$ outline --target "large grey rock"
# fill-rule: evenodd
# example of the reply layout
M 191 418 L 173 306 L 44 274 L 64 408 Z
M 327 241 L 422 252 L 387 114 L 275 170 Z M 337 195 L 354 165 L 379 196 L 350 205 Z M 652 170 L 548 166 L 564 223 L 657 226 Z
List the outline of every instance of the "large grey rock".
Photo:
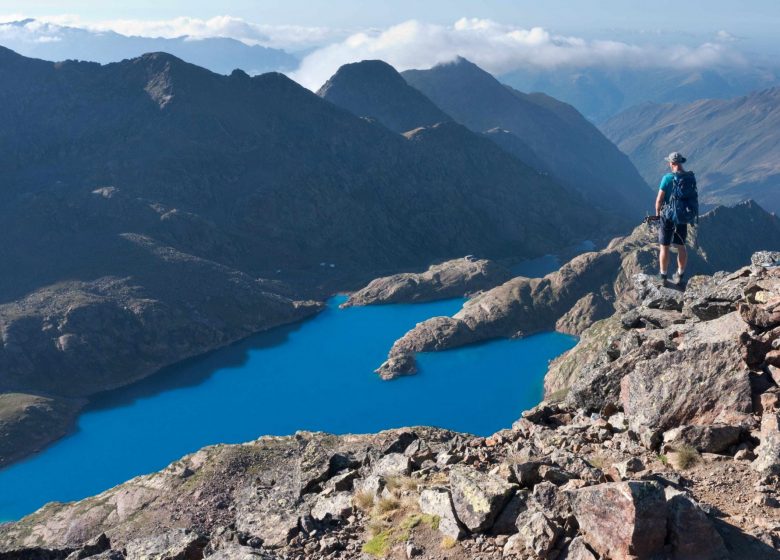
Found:
M 517 487 L 493 475 L 480 472 L 472 468 L 463 466 L 454 466 L 450 472 L 450 484 L 453 504 L 459 520 L 472 532 L 479 532 L 488 530 Z
M 541 512 L 536 512 L 530 516 L 527 522 L 520 527 L 518 533 L 524 540 L 526 548 L 531 551 L 539 558 L 547 558 L 550 553 L 554 548 L 561 534 L 560 528 L 546 516 Z
M 731 558 L 721 537 L 704 511 L 686 495 L 680 493 L 672 492 L 667 502 L 668 514 L 668 540 L 672 547 L 674 560 L 685 560 L 692 558 L 703 560 L 723 560 Z
M 504 534 L 509 535 L 517 532 L 517 521 L 519 516 L 528 509 L 529 492 L 525 489 L 521 489 L 516 492 L 502 509 L 496 518 L 490 530 L 491 534 Z
M 636 274 L 633 279 L 635 288 L 644 307 L 655 309 L 682 311 L 684 303 L 682 291 L 660 285 L 653 277 L 646 274 Z
M 663 443 L 670 448 L 674 448 L 682 446 L 691 446 L 700 452 L 715 453 L 723 453 L 738 442 L 743 431 L 742 427 L 719 424 L 695 426 L 686 425 L 664 432 L 663 437 Z
M 272 556 L 263 554 L 261 551 L 244 546 L 238 545 L 221 548 L 217 551 L 204 557 L 207 560 L 273 560 Z
M 759 436 L 760 440 L 760 444 L 755 450 L 757 457 L 752 464 L 753 468 L 760 473 L 765 474 L 780 474 L 780 416 L 775 413 L 765 413 L 762 418 L 760 432 Z
M 583 537 L 581 536 L 577 536 L 571 541 L 563 552 L 560 560 L 598 560 L 596 556 L 591 551 L 587 546 Z
M 194 531 L 185 529 L 169 531 L 155 536 L 135 539 L 126 544 L 125 553 L 127 560 L 195 560 L 203 557 L 203 551 L 208 543 L 208 539 Z
M 346 519 L 352 512 L 352 492 L 344 491 L 346 492 L 339 492 L 330 496 L 320 496 L 317 500 L 311 512 L 312 517 L 317 520 L 334 519 Z
M 582 534 L 588 544 L 603 557 L 612 558 L 651 558 L 655 555 L 663 553 L 666 534 L 667 511 L 664 492 L 660 485 L 650 482 L 619 482 L 601 484 L 570 491 L 571 504 Z
M 404 476 L 409 474 L 411 469 L 411 459 L 402 453 L 389 453 L 379 459 L 373 467 L 371 471 L 373 475 L 377 475 L 385 478 L 395 476 Z
M 718 423 L 733 425 L 748 425 L 751 421 L 749 414 L 752 410 L 751 389 L 748 373 L 741 361 L 738 345 L 734 343 L 705 343 L 663 354 L 652 360 L 638 363 L 634 370 L 621 380 L 621 401 L 631 430 L 637 433 L 646 446 L 655 448 L 659 443 L 663 432 L 674 427 L 689 424 L 703 425 Z
M 455 539 L 459 539 L 463 537 L 465 533 L 456 515 L 449 490 L 441 488 L 427 488 L 420 493 L 419 504 L 421 512 L 426 514 L 438 516 L 439 520 L 438 530 L 444 535 Z

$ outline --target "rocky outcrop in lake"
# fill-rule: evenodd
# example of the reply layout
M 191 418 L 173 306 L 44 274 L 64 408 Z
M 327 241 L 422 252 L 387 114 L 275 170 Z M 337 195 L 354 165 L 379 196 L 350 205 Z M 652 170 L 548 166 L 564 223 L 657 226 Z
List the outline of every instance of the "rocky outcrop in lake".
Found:
M 579 255 L 565 264 L 557 271 L 540 278 L 516 277 L 465 302 L 462 309 L 452 317 L 435 317 L 420 323 L 393 344 L 386 361 L 376 371 L 384 380 L 415 372 L 414 353 L 444 350 L 494 338 L 512 338 L 555 329 L 578 335 L 594 322 L 638 303 L 631 279 L 638 272 L 655 272 L 657 265 L 657 243 L 654 230 L 639 225 L 629 236 L 615 239 L 604 249 Z M 751 201 L 730 208 L 719 207 L 703 216 L 692 237 L 688 271 L 711 272 L 724 268 L 735 268 L 761 247 L 780 248 L 780 220 Z
M 468 256 L 431 266 L 426 271 L 419 273 L 401 273 L 376 279 L 363 288 L 351 294 L 342 307 L 388 303 L 398 303 L 421 302 L 466 296 L 495 286 L 504 282 L 511 276 L 508 270 L 492 261 Z

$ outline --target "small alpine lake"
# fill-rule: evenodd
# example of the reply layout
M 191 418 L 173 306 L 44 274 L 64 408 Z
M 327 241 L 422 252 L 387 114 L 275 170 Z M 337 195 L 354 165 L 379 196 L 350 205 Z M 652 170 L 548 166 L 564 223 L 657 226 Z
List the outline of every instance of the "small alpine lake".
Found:
M 461 306 L 463 299 L 427 303 L 338 308 L 344 296 L 331 297 L 325 310 L 310 320 L 260 333 L 233 345 L 172 366 L 132 386 L 102 394 L 80 415 L 75 431 L 38 454 L 0 471 L 0 521 L 18 519 L 50 501 L 70 501 L 93 495 L 133 477 L 161 469 L 179 457 L 209 444 L 246 442 L 265 434 L 286 435 L 302 429 L 339 433 L 363 433 L 404 426 L 431 425 L 485 436 L 508 426 L 525 410 L 539 403 L 548 362 L 574 345 L 576 338 L 558 333 L 545 333 L 518 340 L 499 340 L 449 351 L 419 355 L 419 374 L 387 382 L 380 380 L 374 373 L 394 341 L 417 323 L 431 316 L 454 314 Z

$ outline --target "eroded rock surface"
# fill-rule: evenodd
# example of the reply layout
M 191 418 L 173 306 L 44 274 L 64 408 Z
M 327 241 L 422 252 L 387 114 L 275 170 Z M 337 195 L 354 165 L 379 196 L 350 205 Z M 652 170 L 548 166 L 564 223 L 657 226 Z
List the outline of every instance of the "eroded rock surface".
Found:
M 375 279 L 363 288 L 352 294 L 342 307 L 388 303 L 420 302 L 459 297 L 463 297 L 493 287 L 506 281 L 510 276 L 509 271 L 492 261 L 468 256 L 463 258 L 450 260 L 433 266 L 421 273 L 403 273 Z

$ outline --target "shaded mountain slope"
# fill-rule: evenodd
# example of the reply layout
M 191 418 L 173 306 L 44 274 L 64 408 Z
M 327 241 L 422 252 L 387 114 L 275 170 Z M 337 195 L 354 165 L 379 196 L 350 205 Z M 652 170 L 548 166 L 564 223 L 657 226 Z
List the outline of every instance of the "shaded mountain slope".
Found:
M 392 130 L 402 132 L 447 121 L 453 120 L 421 93 L 409 85 L 393 67 L 380 60 L 368 60 L 344 65 L 316 92 L 319 96 L 359 116 L 373 117 Z
M 609 120 L 602 126 L 605 134 L 627 153 L 647 181 L 656 185 L 665 169 L 662 158 L 672 150 L 681 151 L 689 160 L 688 167 L 697 172 L 701 200 L 710 205 L 735 203 L 749 198 L 755 200 L 770 211 L 780 212 L 780 88 L 772 88 L 729 100 L 701 100 L 685 105 L 664 105 L 646 104 L 631 108 Z
M 652 193 L 627 158 L 600 132 L 572 107 L 542 94 L 524 94 L 500 83 L 492 76 L 467 60 L 461 58 L 452 63 L 442 64 L 428 70 L 411 70 L 401 73 L 407 82 L 422 92 L 439 107 L 456 120 L 475 131 L 484 132 L 497 127 L 509 131 L 520 138 L 546 165 L 555 178 L 568 187 L 580 193 L 595 205 L 613 213 L 613 219 L 623 223 L 642 215 L 652 202 Z
M 487 140 L 452 122 L 418 130 L 406 137 L 340 109 L 279 74 L 220 76 L 161 52 L 105 66 L 73 61 L 55 64 L 26 58 L 0 47 L 0 222 L 5 230 L 0 250 L 0 392 L 32 396 L 9 400 L 0 431 L 0 464 L 30 451 L 63 432 L 59 427 L 33 439 L 25 432 L 43 424 L 24 422 L 26 408 L 37 394 L 54 400 L 36 409 L 66 420 L 93 393 L 132 382 L 166 365 L 280 324 L 302 319 L 321 309 L 312 300 L 375 275 L 470 253 L 498 257 L 542 254 L 590 236 L 601 220 L 597 212 L 582 212 L 583 202 Z

